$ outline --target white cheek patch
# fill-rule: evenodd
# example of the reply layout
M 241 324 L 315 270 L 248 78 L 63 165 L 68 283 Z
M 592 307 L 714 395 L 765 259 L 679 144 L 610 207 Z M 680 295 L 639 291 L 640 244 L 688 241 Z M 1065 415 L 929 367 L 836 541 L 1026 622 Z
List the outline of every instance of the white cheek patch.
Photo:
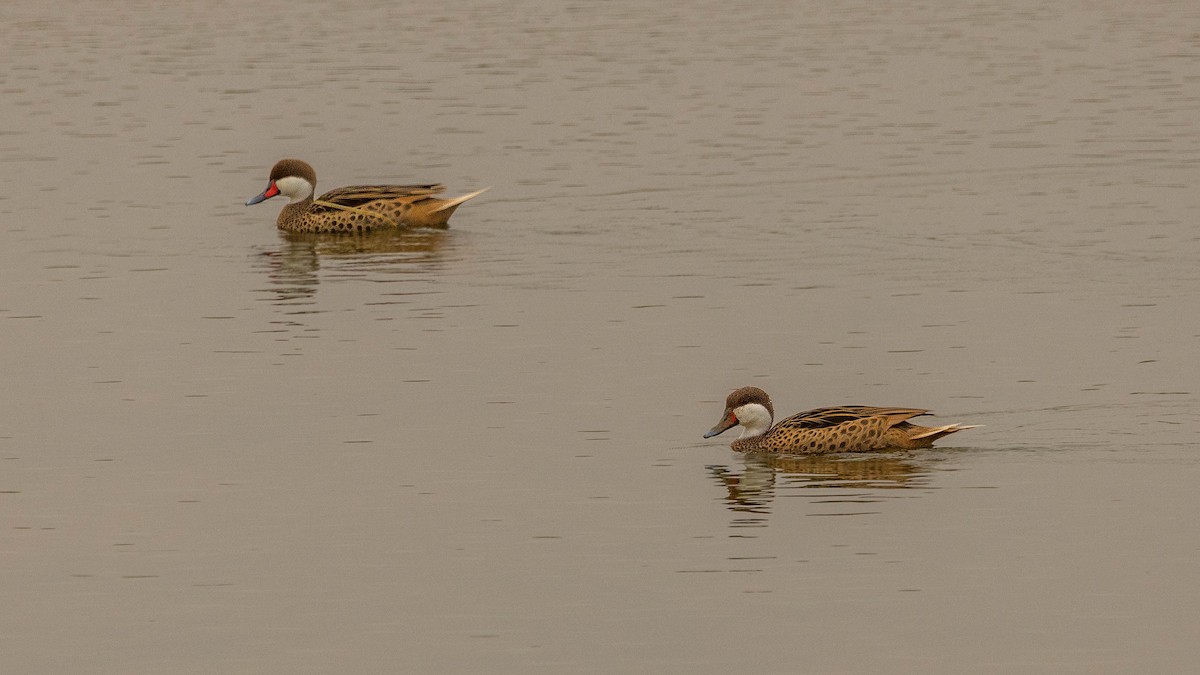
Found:
M 275 183 L 281 194 L 288 196 L 291 202 L 295 202 L 308 198 L 313 194 L 314 186 L 305 179 L 293 176 L 288 176 L 278 179 Z
M 738 407 L 734 412 L 739 422 L 743 427 L 742 437 L 758 436 L 766 433 L 771 425 L 772 417 L 769 411 L 761 404 L 749 403 Z

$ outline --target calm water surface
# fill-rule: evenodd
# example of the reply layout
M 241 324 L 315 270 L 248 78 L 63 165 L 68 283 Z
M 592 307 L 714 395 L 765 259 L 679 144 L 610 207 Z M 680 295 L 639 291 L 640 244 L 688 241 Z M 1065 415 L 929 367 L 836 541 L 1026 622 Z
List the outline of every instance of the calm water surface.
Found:
M 1199 659 L 1199 564 L 1200 200 L 1200 10 L 1188 3 L 805 3 L 679 2 L 390 4 L 386 3 L 18 2 L 0 8 L 0 233 L 0 373 L 0 644 L 8 672 L 33 673 L 570 673 L 1189 672 Z M 781 413 L 840 403 L 933 407 L 938 421 L 984 424 L 925 452 L 871 457 L 765 458 L 734 455 L 723 438 L 703 441 L 729 389 L 749 383 L 770 391 Z M 284 236 L 273 228 L 279 204 L 242 207 L 284 155 L 310 160 L 324 189 L 352 183 L 443 181 L 453 194 L 494 187 L 456 213 L 450 230 L 340 239 Z

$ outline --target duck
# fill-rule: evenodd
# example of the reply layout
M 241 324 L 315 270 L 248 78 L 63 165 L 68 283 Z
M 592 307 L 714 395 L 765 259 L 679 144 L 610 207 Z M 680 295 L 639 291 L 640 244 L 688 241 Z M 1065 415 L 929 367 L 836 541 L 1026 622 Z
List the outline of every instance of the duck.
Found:
M 794 454 L 856 453 L 931 447 L 934 441 L 947 435 L 980 425 L 951 424 L 933 427 L 918 426 L 907 421 L 911 418 L 931 413 L 927 409 L 850 405 L 818 408 L 795 414 L 774 424 L 774 408 L 769 395 L 759 387 L 748 386 L 736 389 L 728 395 L 721 420 L 705 434 L 703 438 L 711 438 L 737 425 L 744 427 L 741 436 L 731 443 L 732 450 L 743 452 L 753 451 Z
M 315 199 L 316 173 L 312 166 L 300 159 L 281 159 L 271 170 L 267 187 L 262 192 L 246 201 L 247 207 L 282 194 L 291 199 L 278 215 L 277 228 L 291 232 L 328 232 L 361 233 L 374 230 L 416 227 L 446 228 L 450 217 L 461 204 L 485 192 L 488 187 L 450 200 L 434 197 L 446 190 L 442 184 L 348 186 L 332 190 Z

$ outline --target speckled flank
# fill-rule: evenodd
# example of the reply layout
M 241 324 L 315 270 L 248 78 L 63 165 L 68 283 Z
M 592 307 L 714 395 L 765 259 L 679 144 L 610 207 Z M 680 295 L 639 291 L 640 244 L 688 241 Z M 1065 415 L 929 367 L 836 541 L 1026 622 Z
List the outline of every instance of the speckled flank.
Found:
M 929 413 L 925 409 L 858 406 L 839 406 L 810 410 L 781 420 L 761 435 L 739 438 L 731 443 L 732 450 L 741 451 L 759 451 L 800 454 L 846 453 L 930 447 L 937 438 L 971 427 L 955 424 L 938 427 L 925 427 L 909 423 L 906 419 Z M 726 417 L 739 407 L 751 403 L 759 403 L 771 410 L 769 397 L 761 389 L 746 387 L 735 391 L 727 398 Z
M 358 233 L 387 228 L 427 227 L 436 228 L 446 228 L 450 217 L 459 205 L 437 210 L 448 201 L 423 195 L 419 196 L 395 197 L 370 201 L 354 206 L 355 211 L 317 205 L 310 199 L 285 206 L 279 215 L 277 225 L 280 230 L 296 232 L 331 232 Z M 320 201 L 331 201 L 323 195 Z
M 752 450 L 764 450 L 774 452 L 801 452 L 811 454 L 823 454 L 837 452 L 857 452 L 884 449 L 891 442 L 902 440 L 888 430 L 886 417 L 872 417 L 828 427 L 812 429 L 780 427 L 776 425 L 764 435 L 735 440 L 732 444 L 733 449 L 741 451 Z

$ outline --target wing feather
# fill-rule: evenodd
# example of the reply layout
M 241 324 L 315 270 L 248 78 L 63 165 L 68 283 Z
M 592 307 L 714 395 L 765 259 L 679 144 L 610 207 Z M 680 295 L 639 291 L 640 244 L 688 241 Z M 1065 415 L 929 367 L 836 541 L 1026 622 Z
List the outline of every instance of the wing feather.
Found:
M 876 417 L 892 417 L 901 420 L 925 414 L 930 411 L 923 409 L 848 405 L 819 408 L 795 414 L 784 419 L 775 424 L 775 428 L 790 429 L 811 429 L 832 427 L 847 422 Z
M 430 196 L 443 192 L 446 188 L 441 184 L 422 184 L 418 185 L 376 185 L 343 187 L 332 190 L 320 196 L 318 200 L 354 207 L 373 201 L 383 199 L 395 199 L 405 197 L 423 197 Z

